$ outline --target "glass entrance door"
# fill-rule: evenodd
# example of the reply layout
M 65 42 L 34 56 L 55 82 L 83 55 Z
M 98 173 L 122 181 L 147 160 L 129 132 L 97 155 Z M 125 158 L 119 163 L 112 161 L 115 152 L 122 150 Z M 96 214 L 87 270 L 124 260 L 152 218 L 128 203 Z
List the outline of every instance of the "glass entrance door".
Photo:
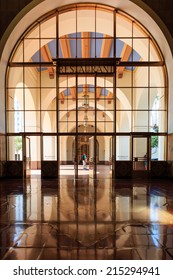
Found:
M 133 172 L 147 173 L 147 172 L 149 169 L 149 139 L 146 137 L 134 136 L 133 139 L 133 144 L 132 148 L 133 154 Z

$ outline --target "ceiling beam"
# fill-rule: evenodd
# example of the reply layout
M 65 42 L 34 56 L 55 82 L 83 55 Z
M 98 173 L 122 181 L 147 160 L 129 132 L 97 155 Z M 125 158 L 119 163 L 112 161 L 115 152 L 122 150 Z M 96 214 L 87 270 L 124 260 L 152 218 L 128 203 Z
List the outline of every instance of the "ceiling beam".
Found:
M 76 98 L 76 87 L 71 87 L 70 90 L 73 102 Z
M 96 90 L 96 98 L 99 99 L 101 95 L 101 92 L 102 88 L 101 87 L 97 87 Z
M 64 92 L 60 92 L 60 98 L 61 104 L 64 104 Z
M 113 38 L 109 38 L 111 37 L 107 35 L 104 35 L 103 41 L 102 44 L 101 53 L 100 57 L 109 57 L 112 44 Z
M 82 32 L 82 38 L 81 36 L 82 46 L 82 58 L 89 58 L 90 56 L 90 32 Z
M 124 44 L 124 46 L 122 50 L 121 57 L 121 62 L 124 61 L 128 61 L 129 58 L 132 52 L 132 47 L 126 44 Z M 118 73 L 118 78 L 122 78 L 123 77 L 123 73 L 125 68 L 125 66 L 121 66 L 117 68 L 118 70 L 117 69 Z
M 60 43 L 63 57 L 66 58 L 71 58 L 71 55 L 70 44 L 68 35 L 65 35 L 60 38 Z
M 111 102 L 113 98 L 113 93 L 109 91 L 107 96 L 108 104 L 111 104 Z
M 46 62 L 50 62 L 52 61 L 50 51 L 48 45 L 43 46 L 40 50 L 41 54 L 41 55 L 44 61 Z M 52 67 L 48 67 L 47 70 L 49 74 L 49 78 L 52 79 L 54 78 L 55 74 L 54 68 Z

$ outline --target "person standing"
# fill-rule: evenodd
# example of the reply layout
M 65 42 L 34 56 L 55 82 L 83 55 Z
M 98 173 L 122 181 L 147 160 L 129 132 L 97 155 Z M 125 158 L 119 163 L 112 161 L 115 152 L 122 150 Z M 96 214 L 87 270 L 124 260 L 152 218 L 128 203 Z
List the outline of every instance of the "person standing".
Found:
M 87 169 L 87 164 L 86 166 L 87 160 L 87 158 L 85 153 L 83 153 L 82 158 L 83 165 L 83 169 Z

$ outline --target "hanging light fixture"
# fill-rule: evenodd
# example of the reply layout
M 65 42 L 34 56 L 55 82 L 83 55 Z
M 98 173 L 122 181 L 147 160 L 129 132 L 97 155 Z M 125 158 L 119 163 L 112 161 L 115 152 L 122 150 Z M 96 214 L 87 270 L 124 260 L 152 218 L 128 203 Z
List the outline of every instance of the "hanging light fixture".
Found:
M 85 94 L 84 94 L 82 98 L 82 105 L 84 108 L 88 108 L 89 106 L 89 95 Z
M 83 108 L 88 109 L 89 105 L 89 95 L 87 93 L 87 86 L 85 86 L 84 94 L 82 98 L 82 107 L 85 107 Z
M 88 127 L 88 117 L 87 110 L 85 110 L 84 115 L 84 126 L 85 128 Z

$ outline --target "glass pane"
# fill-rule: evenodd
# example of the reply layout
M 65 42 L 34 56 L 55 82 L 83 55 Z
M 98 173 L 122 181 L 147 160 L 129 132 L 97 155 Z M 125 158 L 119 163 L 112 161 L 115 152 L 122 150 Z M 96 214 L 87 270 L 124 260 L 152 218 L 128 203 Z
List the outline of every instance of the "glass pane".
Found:
M 8 84 L 8 87 L 23 87 L 23 67 L 12 67 L 14 68 L 9 68 Z
M 56 38 L 56 17 L 52 17 L 54 18 L 49 19 L 41 24 L 40 27 L 41 33 L 41 37 L 44 38 Z
M 8 148 L 8 152 L 7 156 L 8 160 L 10 160 L 21 161 L 22 159 L 22 136 L 9 136 L 11 137 L 7 137 Z
M 91 35 L 90 32 L 83 32 L 82 34 L 82 38 L 77 40 L 77 57 L 80 57 L 87 58 L 91 57 L 91 54 L 93 46 L 93 44 L 91 48 L 91 43 L 92 45 L 90 38 Z
M 117 136 L 116 139 L 116 160 L 121 161 L 131 160 L 130 159 L 130 149 L 131 145 L 130 138 L 129 136 Z
M 113 12 L 104 11 L 98 10 L 96 10 L 96 33 L 102 33 L 111 36 L 113 36 L 114 32 L 114 16 Z M 94 28 L 94 24 L 93 22 L 93 26 Z
M 150 88 L 150 109 L 157 110 L 164 110 L 165 108 L 165 89 L 163 88 Z
M 24 115 L 23 111 L 14 111 L 12 112 L 7 112 L 7 125 L 8 123 L 7 130 L 8 132 L 15 133 L 23 132 L 24 130 Z
M 26 89 L 27 87 L 31 88 L 34 87 L 39 87 L 40 85 L 40 68 L 38 67 L 24 67 L 24 69 L 25 85 Z
M 86 32 L 90 31 L 93 32 L 95 31 L 95 11 L 93 10 L 89 10 L 85 9 L 83 10 L 78 10 L 77 13 L 77 32 Z
M 135 22 L 133 22 L 133 37 L 147 37 L 147 35 L 145 31 L 140 27 L 140 25 Z
M 28 32 L 28 35 L 27 33 L 26 38 L 39 38 L 39 25 L 37 25 L 33 28 L 32 29 L 32 30 Z
M 40 111 L 26 111 L 25 114 L 25 132 L 40 132 Z
M 24 58 L 23 49 L 24 45 L 23 47 L 23 41 L 21 42 L 20 43 L 15 52 L 12 58 L 12 62 L 23 62 Z
M 55 126 L 57 126 L 56 115 L 56 111 L 43 111 L 41 112 L 42 128 L 42 132 L 56 132 L 57 127 Z
M 149 59 L 149 41 L 148 39 L 144 39 L 140 38 L 141 39 L 133 39 L 133 61 L 148 61 Z
M 166 152 L 165 148 L 166 142 L 166 137 L 162 136 L 154 135 L 156 136 L 151 136 L 151 160 L 165 160 Z
M 55 67 L 40 67 L 42 68 L 38 68 L 38 71 L 40 72 L 41 78 L 40 76 L 41 80 L 41 87 L 56 87 L 56 71 Z
M 29 149 L 28 153 L 30 156 L 29 160 L 28 158 L 28 163 L 30 163 L 30 167 L 32 171 L 30 172 L 33 174 L 41 174 L 41 152 L 40 137 L 38 136 L 28 136 L 26 137 L 30 139 L 28 139 L 30 143 L 30 147 L 28 147 Z
M 56 89 L 54 88 L 41 88 L 41 109 L 44 110 L 56 110 Z
M 74 33 L 76 32 L 76 11 L 68 11 L 70 12 L 60 14 L 59 17 L 59 37 L 60 37 L 67 34 Z
M 117 88 L 116 91 L 116 95 L 117 97 L 116 102 L 116 106 L 117 110 L 131 110 L 132 108 L 132 89 L 130 88 Z
M 120 66 L 122 67 L 117 67 L 116 78 L 116 83 L 117 87 L 131 87 L 132 85 L 132 75 L 136 68 L 137 67 L 133 67 L 127 66 L 126 67 Z
M 148 93 L 149 89 L 147 88 L 134 88 L 133 91 L 133 109 L 136 110 L 147 110 L 148 108 Z
M 55 136 L 43 136 L 43 160 L 48 161 L 58 160 L 57 159 L 57 137 Z
M 159 55 L 159 53 L 156 48 L 156 47 L 153 42 L 153 41 L 150 40 L 150 61 L 160 61 L 161 59 L 161 55 Z
M 120 14 L 116 14 L 116 36 L 119 37 L 132 37 L 132 21 Z
M 34 89 L 29 88 L 25 88 L 24 92 L 25 94 L 25 110 L 40 110 L 40 89 L 38 88 L 32 88 Z
M 146 170 L 147 168 L 146 163 L 147 165 L 147 138 L 133 138 L 133 169 L 136 170 Z
M 133 71 L 133 86 L 136 87 L 148 87 L 148 67 L 135 67 L 135 71 Z
M 153 132 L 166 132 L 167 127 L 166 124 L 165 119 L 166 121 L 166 111 L 156 111 L 158 110 L 154 111 L 154 110 L 150 112 L 150 131 Z
M 148 132 L 149 128 L 148 130 L 148 111 L 134 111 L 133 114 L 134 114 L 133 118 L 134 118 L 133 128 L 133 132 Z
M 164 87 L 164 74 L 163 67 L 158 67 L 159 66 L 155 67 L 150 67 L 150 86 L 155 87 Z
M 127 111 L 117 111 L 116 114 L 116 131 L 119 132 L 130 132 L 131 130 L 131 115 L 132 113 L 133 112 L 125 110 Z
M 35 62 L 39 62 L 41 61 L 40 50 L 39 52 L 40 46 L 40 41 L 36 39 L 25 39 L 24 42 L 24 62 L 30 62 L 30 61 Z
M 74 58 L 79 57 L 81 58 L 82 56 L 81 41 L 82 40 L 77 40 L 73 38 L 74 36 L 69 35 L 70 38 L 68 40 L 70 48 L 69 57 L 70 57 Z M 75 36 L 77 35 L 75 34 L 74 34 Z
M 8 110 L 23 110 L 23 89 L 19 88 L 15 88 L 17 89 L 8 89 L 7 96 L 7 106 Z

